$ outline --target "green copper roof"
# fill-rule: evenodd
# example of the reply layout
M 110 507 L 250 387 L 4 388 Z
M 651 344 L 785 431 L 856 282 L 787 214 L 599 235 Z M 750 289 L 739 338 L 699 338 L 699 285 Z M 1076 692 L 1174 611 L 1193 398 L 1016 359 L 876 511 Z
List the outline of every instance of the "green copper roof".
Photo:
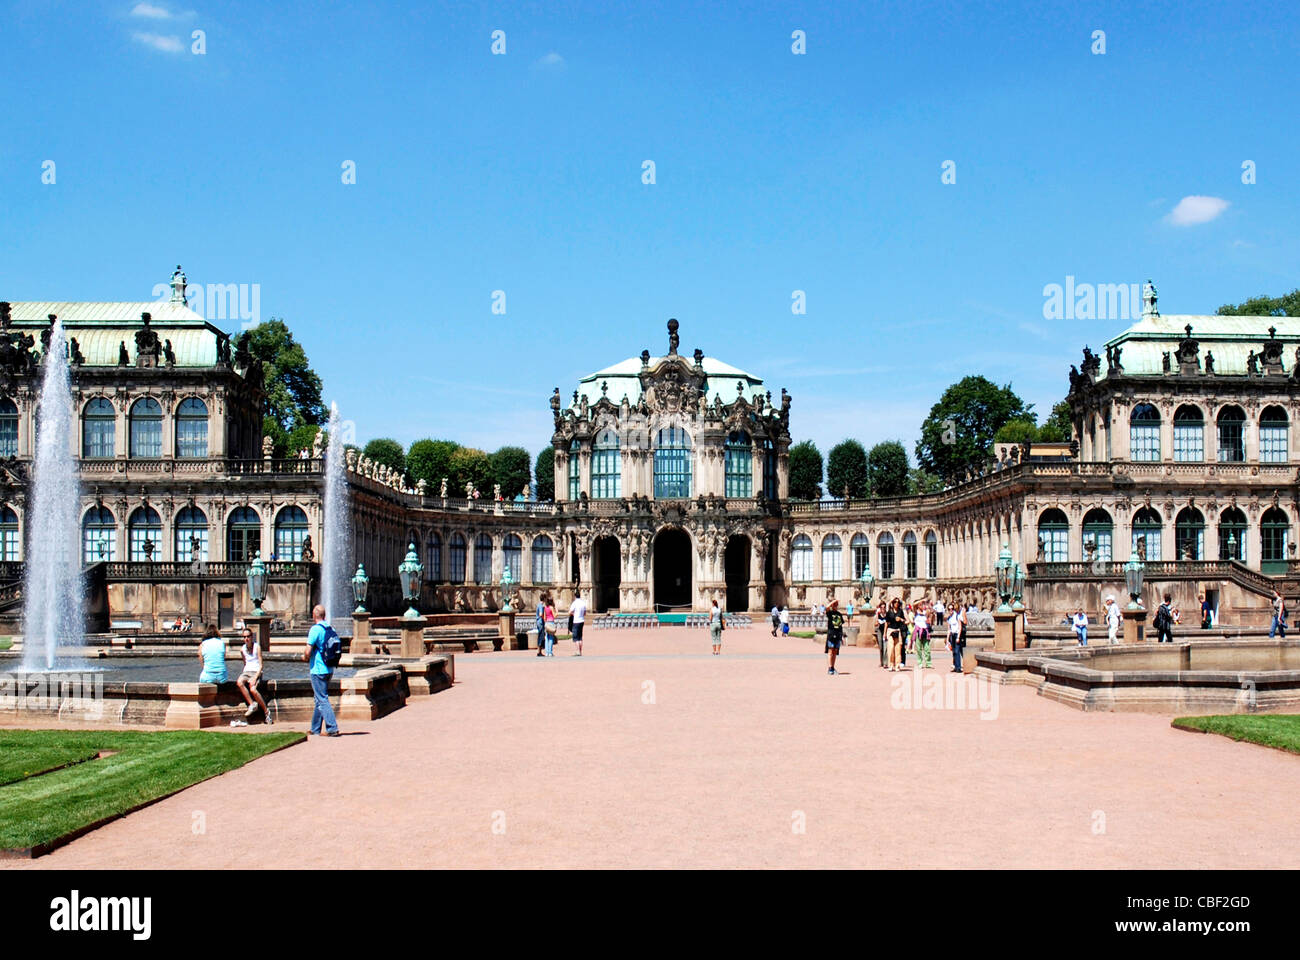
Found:
M 1110 347 L 1118 346 L 1122 349 L 1121 364 L 1126 375 L 1160 375 L 1163 371 L 1163 354 L 1168 350 L 1175 370 L 1178 364 L 1173 358 L 1181 341 L 1187 336 L 1186 327 L 1191 326 L 1191 337 L 1197 341 L 1203 365 L 1206 352 L 1213 352 L 1215 373 L 1223 375 L 1246 375 L 1248 356 L 1252 351 L 1258 355 L 1269 336 L 1269 327 L 1275 328 L 1275 337 L 1284 343 L 1282 361 L 1286 372 L 1290 373 L 1296 363 L 1296 347 L 1300 345 L 1300 317 L 1263 317 L 1200 315 L 1157 315 L 1143 318 L 1106 344 Z
M 132 366 L 136 360 L 135 332 L 143 327 L 141 313 L 151 314 L 150 326 L 162 342 L 170 340 L 178 367 L 212 367 L 216 362 L 218 336 L 222 333 L 196 312 L 183 305 L 165 302 L 15 302 L 10 305 L 13 325 L 37 337 L 36 350 L 40 351 L 39 330 L 48 326 L 48 316 L 53 313 L 62 323 L 69 338 L 75 338 L 87 366 L 118 366 L 120 344 L 125 342 Z

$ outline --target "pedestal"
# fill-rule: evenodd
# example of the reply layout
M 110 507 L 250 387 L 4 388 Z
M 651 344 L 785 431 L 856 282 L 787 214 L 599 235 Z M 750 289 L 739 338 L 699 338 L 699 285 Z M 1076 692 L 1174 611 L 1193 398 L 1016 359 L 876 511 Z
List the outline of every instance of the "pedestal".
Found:
M 257 642 L 264 658 L 270 651 L 270 637 L 271 617 L 263 612 L 260 616 L 255 614 L 250 615 L 245 618 L 245 625 L 253 630 Z
M 1127 607 L 1122 610 L 1123 624 L 1123 643 L 1139 643 L 1144 641 L 1144 626 L 1147 615 L 1147 609 L 1140 607 L 1135 608 Z
M 514 632 L 514 612 L 503 610 L 498 613 L 499 625 L 499 643 L 494 644 L 495 649 L 499 650 L 503 649 L 508 650 L 515 649 L 516 644 Z
M 423 633 L 426 620 L 422 617 L 409 618 L 404 616 L 400 619 L 401 639 L 401 649 L 400 656 L 405 657 L 420 657 L 424 655 L 424 640 Z
M 995 623 L 994 650 L 998 652 L 1010 652 L 1016 650 L 1016 621 L 1019 615 L 1009 610 L 1005 611 L 995 610 L 992 615 Z
M 851 626 L 846 628 L 845 633 L 845 644 L 848 646 L 857 646 L 860 631 L 858 626 Z
M 350 650 L 351 654 L 372 654 L 374 649 L 369 637 L 369 625 L 370 613 L 361 611 L 355 611 L 352 616 L 354 630 Z

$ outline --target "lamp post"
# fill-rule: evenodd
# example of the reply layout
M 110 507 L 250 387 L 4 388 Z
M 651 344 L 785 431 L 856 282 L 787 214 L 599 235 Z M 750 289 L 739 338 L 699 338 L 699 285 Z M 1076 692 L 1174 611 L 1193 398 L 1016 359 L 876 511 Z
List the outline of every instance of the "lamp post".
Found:
M 1023 596 L 1026 579 L 1026 571 L 1020 563 L 1016 561 L 1012 577 L 1012 594 L 1013 602 L 1010 609 L 1019 614 L 1024 614 Z
M 861 586 L 864 608 L 870 606 L 870 602 L 874 588 L 874 577 L 870 568 L 869 560 L 864 562 L 864 566 L 859 579 Z
M 365 573 L 363 565 L 359 563 L 356 573 L 351 580 L 351 584 L 355 605 L 352 617 L 353 623 L 353 635 L 350 653 L 373 653 L 373 646 L 369 640 L 369 630 L 368 623 L 370 615 L 365 606 L 368 593 L 369 579 Z
M 994 568 L 996 590 L 1001 599 L 1001 604 L 993 613 L 995 625 L 994 650 L 1001 652 L 1010 652 L 1016 648 L 1015 637 L 1015 622 L 1018 614 L 1011 608 L 1010 601 L 1013 593 L 1015 576 L 1013 559 L 1008 543 L 1004 543 Z
M 419 560 L 413 542 L 408 547 L 408 552 L 398 569 L 399 579 L 403 594 L 403 601 L 409 606 L 401 619 L 402 657 L 419 657 L 424 655 L 423 632 L 425 621 L 416 608 L 421 592 L 423 567 Z
M 1124 643 L 1138 643 L 1144 639 L 1144 623 L 1148 613 L 1140 601 L 1144 576 L 1144 563 L 1135 554 L 1124 566 L 1126 586 L 1131 601 L 1122 612 L 1124 623 Z
M 510 599 L 510 592 L 514 582 L 511 572 L 509 562 L 506 562 L 500 584 L 502 593 L 502 603 L 499 613 L 499 635 L 494 644 L 494 649 L 514 649 L 516 645 L 514 626 L 514 613 Z
M 258 551 L 248 569 L 246 577 L 249 600 L 253 606 L 253 610 L 246 620 L 253 629 L 263 655 L 270 651 L 270 626 L 271 618 L 262 607 L 266 595 L 267 573 L 263 562 Z

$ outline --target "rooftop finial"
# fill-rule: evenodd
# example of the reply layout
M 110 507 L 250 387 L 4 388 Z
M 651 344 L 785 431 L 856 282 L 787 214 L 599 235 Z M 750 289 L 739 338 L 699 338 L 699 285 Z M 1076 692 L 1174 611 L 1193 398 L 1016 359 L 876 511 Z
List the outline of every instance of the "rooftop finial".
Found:
M 677 350 L 679 343 L 678 329 L 679 325 L 677 319 L 669 319 L 667 326 L 669 333 L 669 355 L 673 356 L 677 355 Z
M 1152 281 L 1149 278 L 1144 285 L 1143 294 L 1143 319 L 1159 317 L 1157 306 L 1157 292 Z
M 172 294 L 169 302 L 174 304 L 178 303 L 184 306 L 188 305 L 186 294 L 186 278 L 181 266 L 177 265 L 176 269 L 171 279 L 170 284 L 172 288 Z

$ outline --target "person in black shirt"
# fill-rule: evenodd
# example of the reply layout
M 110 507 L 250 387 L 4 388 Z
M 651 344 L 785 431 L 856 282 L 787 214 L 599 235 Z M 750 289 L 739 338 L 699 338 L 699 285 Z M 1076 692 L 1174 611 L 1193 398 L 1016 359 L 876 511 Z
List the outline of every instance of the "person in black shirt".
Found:
M 835 663 L 843 640 L 844 615 L 839 611 L 838 599 L 831 601 L 826 611 L 827 627 L 827 637 L 825 649 L 829 656 L 829 662 L 828 675 L 836 675 Z
M 896 597 L 892 600 L 886 615 L 886 632 L 889 644 L 889 671 L 899 671 L 903 643 L 907 630 L 907 619 L 900 599 Z

